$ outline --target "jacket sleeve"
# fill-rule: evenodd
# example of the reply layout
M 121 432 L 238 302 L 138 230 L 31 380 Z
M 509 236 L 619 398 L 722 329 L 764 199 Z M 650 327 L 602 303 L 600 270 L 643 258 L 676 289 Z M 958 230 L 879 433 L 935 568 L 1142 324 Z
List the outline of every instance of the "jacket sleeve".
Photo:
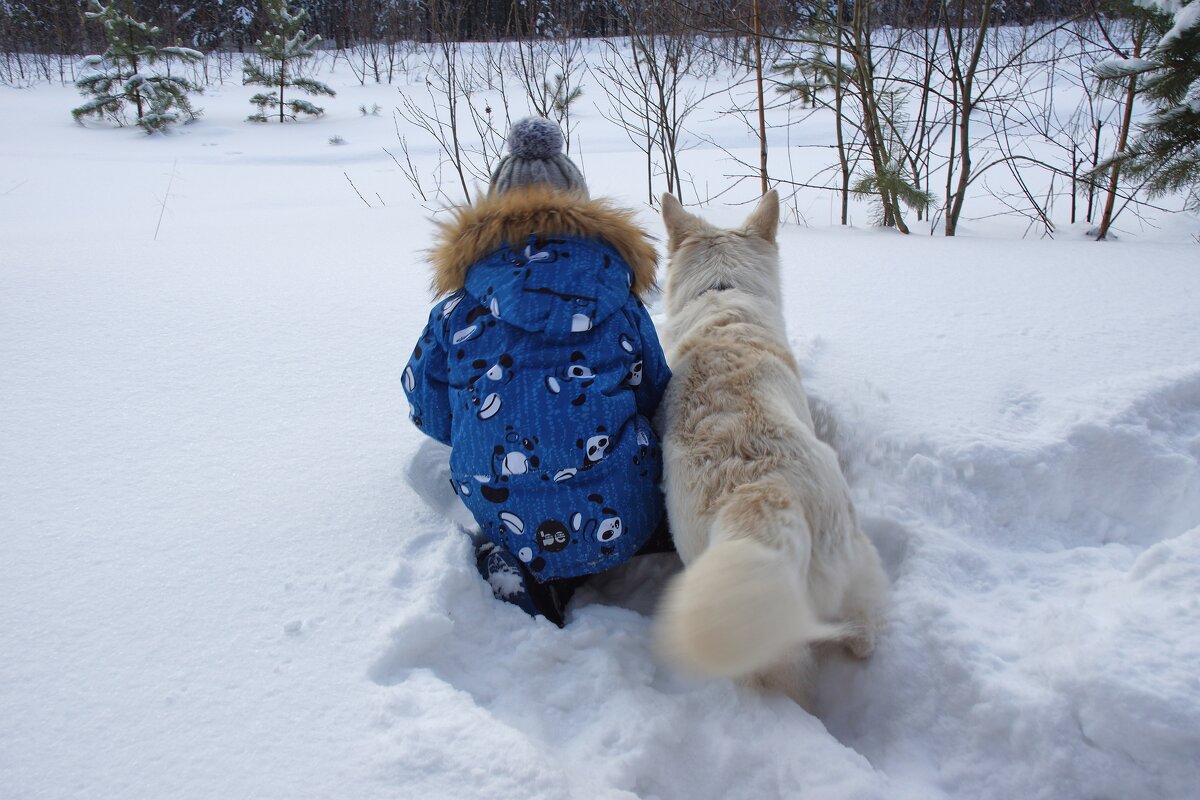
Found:
M 653 323 L 643 303 L 635 298 L 631 302 L 631 316 L 641 338 L 641 381 L 633 387 L 638 410 L 641 415 L 649 419 L 653 418 L 671 377 L 671 372 L 668 366 Z
M 443 305 L 439 305 L 434 308 L 403 373 L 402 382 L 410 407 L 410 417 L 415 425 L 431 437 L 448 445 L 451 443 L 452 415 L 449 396 L 447 352 L 444 345 L 445 327 L 442 312 Z

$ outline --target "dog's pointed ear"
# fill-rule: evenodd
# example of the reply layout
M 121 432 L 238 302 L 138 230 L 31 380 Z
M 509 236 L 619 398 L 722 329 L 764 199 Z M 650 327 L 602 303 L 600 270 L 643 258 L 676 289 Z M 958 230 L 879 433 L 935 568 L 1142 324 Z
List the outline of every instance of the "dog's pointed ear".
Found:
M 673 253 L 688 233 L 694 231 L 696 218 L 692 215 L 685 211 L 679 200 L 672 194 L 668 192 L 663 194 L 660 199 L 662 216 L 668 235 L 668 254 Z
M 756 208 L 746 220 L 745 227 L 748 231 L 771 243 L 775 242 L 780 216 L 779 196 L 777 190 L 772 189 L 764 195 Z

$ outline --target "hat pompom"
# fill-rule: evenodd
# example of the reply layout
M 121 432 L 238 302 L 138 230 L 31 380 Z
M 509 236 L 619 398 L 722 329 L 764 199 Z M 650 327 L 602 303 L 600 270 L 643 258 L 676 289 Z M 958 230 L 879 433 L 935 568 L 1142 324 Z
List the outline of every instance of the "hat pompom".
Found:
M 513 124 L 507 138 L 509 153 L 500 160 L 492 174 L 488 192 L 489 196 L 532 185 L 545 185 L 561 191 L 575 192 L 587 197 L 588 193 L 584 177 L 578 168 L 564 153 L 564 137 L 558 125 L 548 119 L 540 117 L 527 117 Z
M 513 124 L 507 139 L 509 150 L 513 157 L 524 159 L 549 159 L 563 151 L 563 136 L 558 126 L 550 120 L 540 117 L 528 117 Z

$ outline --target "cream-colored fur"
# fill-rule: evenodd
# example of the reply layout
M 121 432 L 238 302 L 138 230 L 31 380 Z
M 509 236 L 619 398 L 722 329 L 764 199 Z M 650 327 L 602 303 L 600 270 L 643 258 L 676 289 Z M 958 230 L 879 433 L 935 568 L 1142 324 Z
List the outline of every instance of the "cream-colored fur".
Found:
M 454 208 L 448 221 L 440 223 L 430 258 L 434 269 L 433 290 L 436 295 L 446 295 L 463 287 L 467 272 L 474 263 L 503 245 L 522 244 L 533 233 L 541 236 L 568 235 L 603 240 L 615 248 L 631 269 L 633 277 L 631 291 L 641 297 L 654 287 L 657 262 L 657 253 L 647 234 L 636 225 L 632 211 L 615 207 L 604 199 L 590 199 L 577 193 L 564 192 L 542 184 L 533 184 L 486 197 L 479 197 L 474 204 Z
M 787 344 L 781 307 L 778 251 L 774 240 L 779 216 L 778 194 L 770 191 L 740 229 L 721 230 L 686 212 L 672 195 L 663 195 L 663 216 L 669 236 L 666 290 L 667 322 L 662 336 L 673 375 L 657 417 L 663 440 L 665 493 L 672 533 L 686 569 L 669 586 L 659 610 L 655 633 L 664 658 L 697 675 L 737 678 L 748 684 L 780 690 L 805 705 L 815 643 L 838 640 L 861 658 L 874 648 L 886 581 L 876 549 L 861 530 L 834 450 L 817 438 L 796 362 Z

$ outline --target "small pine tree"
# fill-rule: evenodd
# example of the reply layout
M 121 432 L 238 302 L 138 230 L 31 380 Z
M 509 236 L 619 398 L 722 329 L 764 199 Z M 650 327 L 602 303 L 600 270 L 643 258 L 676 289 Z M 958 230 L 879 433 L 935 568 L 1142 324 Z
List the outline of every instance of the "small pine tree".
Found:
M 560 122 L 569 114 L 571 107 L 583 94 L 583 89 L 579 87 L 569 87 L 569 82 L 561 72 L 555 74 L 555 81 L 552 87 L 548 81 L 543 81 L 546 94 L 551 98 L 553 110 Z
M 1117 80 L 1140 76 L 1139 95 L 1154 102 L 1156 109 L 1139 127 L 1138 136 L 1125 150 L 1101 167 L 1119 162 L 1124 173 L 1132 178 L 1146 180 L 1146 188 L 1152 197 L 1179 191 L 1187 191 L 1187 204 L 1192 210 L 1200 212 L 1200 0 L 1186 1 L 1175 9 L 1174 19 L 1160 16 L 1162 28 L 1170 27 L 1144 58 L 1104 62 L 1096 71 L 1102 79 Z M 1175 3 L 1154 2 L 1160 11 L 1171 9 Z
M 573 105 L 582 97 L 583 91 L 582 87 L 571 87 L 569 79 L 560 72 L 555 74 L 555 81 L 553 87 L 546 81 L 542 82 L 547 95 L 551 100 L 551 108 L 555 119 L 559 124 L 564 134 L 564 151 L 570 154 L 572 124 L 570 118 Z
M 285 100 L 285 88 L 293 87 L 309 94 L 335 96 L 335 92 L 323 83 L 301 75 L 299 64 L 313 55 L 312 48 L 322 40 L 318 34 L 307 38 L 302 26 L 309 16 L 303 8 L 293 15 L 288 9 L 288 0 L 264 0 L 262 6 L 270 21 L 270 32 L 255 43 L 263 66 L 248 61 L 244 65 L 243 83 L 272 87 L 273 91 L 258 93 L 251 98 L 251 103 L 260 109 L 247 120 L 267 122 L 269 109 L 273 117 L 276 108 L 281 123 L 290 118 L 294 120 L 302 113 L 317 116 L 324 114 L 324 109 L 302 99 Z
M 876 220 L 878 224 L 887 227 L 898 225 L 896 217 L 901 214 L 901 204 L 924 214 L 936 200 L 932 193 L 919 187 L 901 157 L 889 155 L 880 168 L 863 174 L 849 190 L 856 195 L 877 198 Z M 903 153 L 905 145 L 903 139 L 908 127 L 908 120 L 904 110 L 904 94 L 898 91 L 883 90 L 879 92 L 876 102 L 876 107 L 881 118 L 888 123 L 882 134 L 884 152 L 888 154 Z
M 169 62 L 172 57 L 187 62 L 202 60 L 202 54 L 187 47 L 159 47 L 153 43 L 160 28 L 133 18 L 127 1 L 105 5 L 98 0 L 91 0 L 92 11 L 86 12 L 86 18 L 102 25 L 108 46 L 104 54 L 85 57 L 83 66 L 96 70 L 83 75 L 75 84 L 82 94 L 92 98 L 71 112 L 79 123 L 86 116 L 111 119 L 124 125 L 126 106 L 134 106 L 137 113 L 136 123 L 148 133 L 165 130 L 166 126 L 180 120 L 181 114 L 188 122 L 200 114 L 192 107 L 187 94 L 203 90 L 188 80 L 170 75 Z M 168 66 L 164 75 L 153 69 L 161 62 Z
M 873 172 L 862 174 L 850 190 L 855 195 L 878 198 L 885 195 L 906 206 L 920 212 L 926 212 L 936 199 L 931 192 L 917 188 L 901 165 L 894 162 L 888 162 L 880 173 Z M 890 226 L 895 223 L 888 218 L 886 207 L 879 203 L 876 212 L 876 223 L 883 226 Z
M 792 79 L 775 86 L 777 92 L 794 98 L 816 109 L 819 93 L 835 87 L 835 79 L 840 78 L 842 84 L 848 84 L 851 79 L 844 67 L 839 67 L 830 61 L 819 49 L 813 56 L 780 63 L 774 66 L 774 71 L 788 75 Z

